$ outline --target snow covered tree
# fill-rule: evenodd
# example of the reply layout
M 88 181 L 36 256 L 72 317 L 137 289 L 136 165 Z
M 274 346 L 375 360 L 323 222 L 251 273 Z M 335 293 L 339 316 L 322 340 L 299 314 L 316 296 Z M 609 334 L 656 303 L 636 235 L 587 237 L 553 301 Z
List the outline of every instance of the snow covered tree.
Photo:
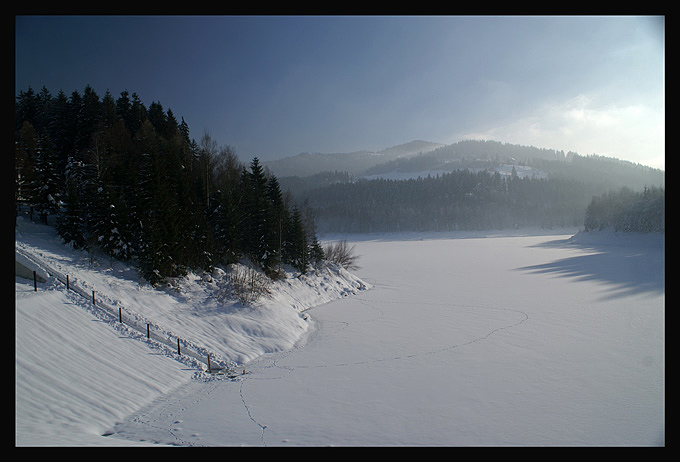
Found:
M 65 243 L 70 244 L 76 249 L 80 249 L 85 248 L 87 231 L 86 218 L 87 213 L 86 208 L 86 203 L 81 200 L 82 168 L 82 163 L 70 157 L 65 173 L 65 183 L 66 187 L 61 209 L 61 213 L 57 219 L 56 228 Z

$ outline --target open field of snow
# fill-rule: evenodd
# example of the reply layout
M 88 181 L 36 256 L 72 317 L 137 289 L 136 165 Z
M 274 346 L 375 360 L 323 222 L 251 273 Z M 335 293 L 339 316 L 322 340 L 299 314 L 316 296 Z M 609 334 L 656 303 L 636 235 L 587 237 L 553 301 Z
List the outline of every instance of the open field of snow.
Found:
M 20 222 L 16 248 L 39 257 L 98 291 L 111 306 L 120 306 L 154 323 L 161 332 L 180 335 L 211 352 L 219 363 L 238 372 L 232 377 L 207 374 L 204 365 L 129 330 L 49 279 L 34 293 L 32 281 L 16 279 L 16 445 L 41 445 L 328 446 L 391 446 L 395 445 L 494 446 L 541 445 L 665 446 L 665 251 L 663 235 L 618 235 L 614 233 L 496 234 L 465 233 L 362 236 L 353 238 L 361 268 L 353 273 L 316 274 L 303 281 L 294 278 L 277 287 L 273 297 L 248 309 L 218 300 L 210 280 L 189 277 L 175 289 L 154 291 L 139 282 L 128 267 L 102 262 L 90 264 L 85 256 L 70 254 L 59 247 L 47 229 Z

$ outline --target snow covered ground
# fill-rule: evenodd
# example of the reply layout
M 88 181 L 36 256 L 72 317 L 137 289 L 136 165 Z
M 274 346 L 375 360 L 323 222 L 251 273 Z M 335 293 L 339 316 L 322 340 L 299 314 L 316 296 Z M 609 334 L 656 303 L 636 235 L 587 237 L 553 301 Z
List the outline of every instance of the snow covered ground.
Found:
M 663 235 L 623 235 L 611 233 L 500 233 L 403 234 L 353 237 L 362 268 L 353 274 L 331 271 L 285 280 L 272 290 L 273 296 L 247 308 L 220 298 L 215 278 L 190 276 L 173 287 L 156 291 L 141 283 L 131 268 L 107 260 L 90 263 L 86 255 L 63 248 L 50 229 L 20 219 L 16 240 L 17 253 L 39 259 L 99 296 L 104 304 L 150 324 L 161 335 L 182 337 L 185 346 L 211 355 L 217 366 L 233 369 L 235 375 L 207 374 L 205 364 L 122 324 L 52 278 L 33 291 L 33 282 L 16 278 L 16 446 L 37 445 L 329 446 L 457 445 L 462 446 L 571 445 L 639 446 L 665 445 L 665 248 Z

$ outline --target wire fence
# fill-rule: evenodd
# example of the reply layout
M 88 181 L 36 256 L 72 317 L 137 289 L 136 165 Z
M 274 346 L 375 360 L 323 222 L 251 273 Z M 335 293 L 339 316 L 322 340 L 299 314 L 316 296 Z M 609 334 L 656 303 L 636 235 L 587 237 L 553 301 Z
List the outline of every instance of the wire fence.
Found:
M 72 292 L 81 296 L 94 307 L 114 320 L 131 328 L 145 335 L 147 339 L 155 341 L 177 351 L 178 355 L 188 356 L 206 365 L 209 373 L 221 373 L 230 372 L 227 364 L 214 359 L 206 349 L 199 347 L 192 343 L 163 331 L 154 324 L 139 318 L 136 314 L 132 313 L 120 306 L 116 308 L 105 302 L 101 297 L 97 297 L 96 291 L 84 288 L 71 279 L 69 275 L 56 270 L 43 262 L 35 259 L 28 253 L 17 247 L 16 252 L 35 266 L 54 278 L 65 286 L 68 292 Z M 46 279 L 33 270 L 32 274 L 35 292 L 38 288 L 38 281 L 42 282 Z M 25 270 L 22 277 L 27 277 Z M 18 261 L 17 267 L 21 266 Z

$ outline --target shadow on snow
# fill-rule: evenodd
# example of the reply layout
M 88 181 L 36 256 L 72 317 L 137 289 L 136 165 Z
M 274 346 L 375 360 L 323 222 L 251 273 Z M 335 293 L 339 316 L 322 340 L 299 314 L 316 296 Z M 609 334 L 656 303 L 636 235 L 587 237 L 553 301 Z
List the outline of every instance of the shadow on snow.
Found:
M 602 299 L 615 299 L 639 294 L 656 295 L 665 295 L 665 247 L 662 241 L 636 243 L 632 241 L 610 242 L 602 240 L 581 241 L 573 238 L 549 241 L 532 247 L 570 248 L 582 250 L 590 253 L 556 260 L 548 263 L 517 268 L 517 270 L 537 274 L 553 274 L 560 277 L 571 278 L 578 281 L 592 281 L 605 283 L 608 287 Z

